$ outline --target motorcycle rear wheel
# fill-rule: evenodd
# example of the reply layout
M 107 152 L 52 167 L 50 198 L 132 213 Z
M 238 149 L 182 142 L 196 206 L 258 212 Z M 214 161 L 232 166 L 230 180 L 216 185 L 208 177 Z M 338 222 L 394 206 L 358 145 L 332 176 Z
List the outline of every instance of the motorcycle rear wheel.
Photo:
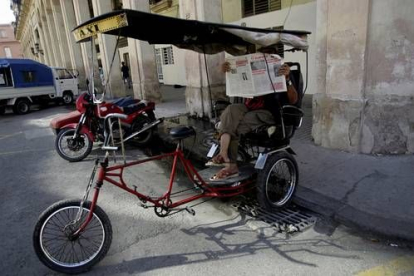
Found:
M 87 135 L 80 133 L 76 141 L 72 138 L 75 132 L 75 129 L 66 128 L 61 130 L 57 136 L 55 143 L 56 150 L 61 157 L 66 160 L 70 162 L 77 162 L 82 160 L 87 157 L 90 153 L 92 149 L 93 145 L 93 141 L 91 141 Z
M 133 144 L 139 147 L 141 147 L 145 146 L 149 144 L 153 136 L 154 132 L 154 128 L 152 128 L 148 130 L 130 140 Z M 149 124 L 154 121 L 152 120 L 148 117 L 144 115 L 137 117 L 134 122 L 132 128 L 132 133 L 139 131 L 141 129 L 148 124 Z

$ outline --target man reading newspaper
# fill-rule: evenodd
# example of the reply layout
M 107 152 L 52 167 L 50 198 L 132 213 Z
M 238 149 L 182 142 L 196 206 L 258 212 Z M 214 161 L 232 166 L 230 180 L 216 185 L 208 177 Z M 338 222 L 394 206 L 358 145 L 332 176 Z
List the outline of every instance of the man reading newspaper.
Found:
M 221 122 L 219 127 L 220 139 L 220 152 L 209 161 L 206 165 L 222 165 L 225 167 L 212 177 L 211 180 L 224 180 L 238 175 L 237 156 L 239 140 L 240 135 L 245 134 L 258 128 L 264 125 L 272 125 L 279 124 L 281 118 L 280 113 L 280 109 L 283 105 L 292 104 L 297 104 L 299 96 L 293 84 L 290 75 L 290 67 L 284 63 L 277 67 L 277 73 L 273 72 L 274 78 L 271 77 L 273 87 L 263 96 L 263 89 L 267 84 L 258 84 L 253 81 L 249 89 L 255 89 L 258 85 L 262 91 L 259 96 L 246 99 L 244 104 L 231 104 L 224 110 L 220 118 Z M 252 76 L 252 73 L 265 70 L 267 75 L 272 74 L 271 70 L 262 68 L 269 65 L 267 62 L 264 64 L 259 62 L 250 64 L 250 69 L 241 64 L 239 68 L 242 68 L 241 77 L 242 75 L 242 81 Z M 283 87 L 276 87 L 280 88 L 278 93 L 273 93 L 277 90 L 273 81 L 278 77 L 282 77 L 286 88 L 283 92 Z M 222 71 L 231 74 L 234 67 L 227 61 L 222 66 Z M 251 96 L 255 92 L 242 89 L 244 94 Z M 268 130 L 269 137 L 273 135 L 276 129 L 273 127 Z M 270 83 L 268 75 L 266 83 Z M 266 56 L 266 62 L 268 57 L 271 58 L 271 56 Z M 263 83 L 266 79 L 262 78 Z

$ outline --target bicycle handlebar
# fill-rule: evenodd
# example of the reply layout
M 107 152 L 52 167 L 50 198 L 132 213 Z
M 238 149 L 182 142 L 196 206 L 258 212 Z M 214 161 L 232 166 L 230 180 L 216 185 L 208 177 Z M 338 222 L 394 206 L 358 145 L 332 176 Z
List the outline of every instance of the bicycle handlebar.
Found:
M 128 117 L 128 115 L 117 113 L 111 113 L 107 115 L 106 115 L 104 119 L 106 120 L 113 117 L 114 118 L 127 119 Z
M 103 150 L 116 150 L 119 148 L 117 147 L 113 147 L 109 146 L 110 138 L 109 140 L 110 137 L 108 128 L 109 128 L 111 123 L 110 119 L 114 118 L 123 119 L 127 119 L 128 116 L 124 114 L 116 113 L 110 113 L 104 117 L 104 143 L 102 147 Z

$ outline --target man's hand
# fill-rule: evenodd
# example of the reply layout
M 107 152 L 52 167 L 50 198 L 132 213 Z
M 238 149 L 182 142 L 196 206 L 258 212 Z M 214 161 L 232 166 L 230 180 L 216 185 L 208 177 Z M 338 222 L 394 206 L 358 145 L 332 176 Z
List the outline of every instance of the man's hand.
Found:
M 230 63 L 228 62 L 226 62 L 222 64 L 222 72 L 225 73 L 230 71 L 231 69 Z
M 288 79 L 289 81 L 290 68 L 287 64 L 283 64 L 280 68 L 279 71 L 279 75 L 284 75 L 287 81 Z

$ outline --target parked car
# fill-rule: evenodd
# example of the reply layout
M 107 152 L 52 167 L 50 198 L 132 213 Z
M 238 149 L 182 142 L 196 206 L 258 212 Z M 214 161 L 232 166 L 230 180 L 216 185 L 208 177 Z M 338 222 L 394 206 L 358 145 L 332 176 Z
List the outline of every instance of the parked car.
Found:
M 30 59 L 0 59 L 0 114 L 4 114 L 7 107 L 11 107 L 16 114 L 25 114 L 29 112 L 32 104 L 38 104 L 45 105 L 52 101 L 59 101 L 68 104 L 72 103 L 79 93 L 79 88 L 77 74 L 71 70 L 64 68 L 51 67 Z

